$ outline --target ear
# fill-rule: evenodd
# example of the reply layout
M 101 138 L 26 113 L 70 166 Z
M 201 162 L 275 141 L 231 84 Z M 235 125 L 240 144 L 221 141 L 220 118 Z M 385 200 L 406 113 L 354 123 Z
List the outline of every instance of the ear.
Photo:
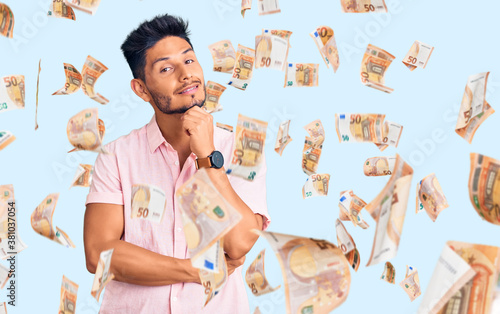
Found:
M 151 100 L 150 94 L 144 82 L 140 79 L 138 79 L 134 78 L 131 82 L 131 87 L 135 94 L 145 101 L 146 102 L 150 102 Z

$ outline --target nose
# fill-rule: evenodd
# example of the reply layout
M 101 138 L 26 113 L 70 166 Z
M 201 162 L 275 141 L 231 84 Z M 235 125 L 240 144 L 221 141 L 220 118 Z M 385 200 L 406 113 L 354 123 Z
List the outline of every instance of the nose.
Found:
M 189 68 L 186 64 L 182 64 L 179 70 L 179 80 L 181 83 L 187 81 L 189 81 L 192 77 L 193 76 L 190 67 Z

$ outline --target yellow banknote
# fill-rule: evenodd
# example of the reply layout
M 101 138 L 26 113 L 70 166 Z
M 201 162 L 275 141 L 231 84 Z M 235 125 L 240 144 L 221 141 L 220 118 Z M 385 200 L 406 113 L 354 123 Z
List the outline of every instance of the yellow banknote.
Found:
M 206 97 L 205 102 L 202 108 L 209 113 L 212 113 L 220 111 L 224 108 L 223 107 L 219 102 L 220 98 L 222 94 L 226 89 L 227 88 L 222 85 L 212 81 L 208 81 L 206 85 Z
M 71 185 L 70 188 L 76 186 L 85 187 L 89 187 L 92 182 L 93 168 L 93 166 L 88 164 L 79 164 L 78 168 Z
M 387 12 L 387 7 L 384 0 L 340 0 L 341 4 L 342 12 L 347 13 L 373 13 Z
M 0 113 L 12 110 L 25 108 L 25 81 L 23 75 L 12 75 L 10 76 L 6 76 L 1 78 L 0 87 Z
M 233 155 L 227 171 L 228 174 L 235 175 L 251 181 L 260 173 L 264 156 L 264 148 L 267 126 L 267 122 L 255 119 L 239 114 L 236 128 Z
M 107 152 L 102 145 L 103 138 L 105 131 L 104 122 L 100 119 L 98 119 L 98 108 L 92 108 L 90 109 L 86 109 L 77 114 L 70 119 L 67 125 L 67 134 L 69 141 L 75 148 L 69 152 L 80 150 L 86 150 L 107 153 Z
M 269 68 L 283 71 L 287 63 L 288 52 L 290 47 L 289 40 L 292 33 L 293 32 L 281 30 L 274 30 L 264 29 L 262 35 L 255 36 L 255 43 L 256 59 L 255 68 Z
M 101 251 L 99 259 L 95 273 L 94 279 L 91 290 L 91 295 L 95 298 L 98 303 L 99 301 L 100 295 L 103 290 L 108 283 L 114 278 L 114 274 L 110 272 L 111 260 L 114 249 L 109 249 L 111 250 Z
M 13 38 L 14 22 L 14 15 L 11 9 L 6 4 L 0 3 L 0 33 L 4 36 L 9 38 Z
M 96 12 L 101 1 L 102 0 L 64 0 L 65 3 L 70 6 L 74 8 L 82 11 L 89 14 L 94 15 Z
M 89 55 L 86 60 L 83 67 L 82 74 L 82 89 L 85 94 L 89 97 L 102 105 L 106 104 L 110 101 L 100 94 L 95 92 L 94 86 L 99 77 L 108 69 L 104 64 Z
M 289 120 L 282 122 L 279 126 L 278 133 L 275 145 L 275 151 L 281 156 L 285 148 L 292 140 L 292 139 L 289 134 L 289 128 L 291 120 Z
M 196 173 L 177 190 L 176 196 L 182 215 L 183 226 L 188 248 L 192 261 L 197 259 L 206 251 L 226 234 L 242 219 L 241 214 L 225 200 L 215 187 L 204 168 L 200 168 Z
M 367 159 L 364 164 L 363 169 L 365 176 L 380 176 L 391 175 L 393 171 L 396 161 L 396 157 L 373 157 Z
M 391 93 L 395 90 L 385 85 L 385 75 L 387 70 L 391 63 L 395 58 L 393 55 L 384 50 L 373 45 L 369 44 L 362 60 L 360 74 L 362 83 L 367 86 L 383 91 L 387 93 Z
M 425 68 L 430 57 L 434 49 L 434 47 L 423 43 L 419 41 L 415 41 L 410 50 L 405 57 L 402 62 L 412 71 L 418 67 Z
M 355 226 L 359 226 L 363 229 L 367 229 L 369 226 L 363 219 L 360 213 L 363 208 L 367 205 L 361 198 L 354 194 L 352 190 L 348 190 L 340 192 L 339 207 L 339 219 L 343 221 L 351 221 Z
M 302 189 L 302 194 L 304 199 L 320 196 L 327 196 L 330 177 L 330 174 L 312 174 L 307 178 L 305 183 Z
M 418 272 L 414 267 L 407 265 L 407 269 L 405 277 L 400 283 L 400 285 L 407 294 L 409 297 L 411 301 L 413 301 L 418 297 L 421 295 L 421 291 L 419 279 L 418 274 Z
M 266 232 L 254 229 L 253 231 L 266 239 L 274 250 L 280 263 L 284 281 L 287 313 L 329 313 L 343 303 L 348 296 L 351 280 L 349 265 L 341 250 L 333 244 L 325 240 L 320 240 L 270 232 Z
M 275 291 L 282 286 L 279 286 L 272 288 L 266 278 L 265 273 L 264 263 L 265 257 L 265 249 L 260 252 L 256 258 L 249 267 L 246 272 L 245 278 L 246 282 L 253 294 L 253 295 L 258 296 L 269 293 Z
M 285 87 L 309 87 L 318 86 L 319 70 L 319 64 L 301 63 L 289 63 L 285 70 Z
M 0 131 L 0 151 L 2 150 L 13 142 L 16 138 L 10 131 Z
M 377 223 L 372 251 L 367 266 L 377 264 L 388 260 L 396 256 L 403 228 L 410 188 L 413 175 L 413 169 L 397 154 L 397 158 L 393 173 L 383 189 L 365 208 Z
M 470 153 L 471 165 L 469 179 L 469 193 L 470 199 L 474 208 L 481 217 L 483 219 L 495 225 L 500 225 L 500 161 L 477 153 Z
M 500 271 L 500 247 L 454 241 L 448 241 L 445 246 L 438 260 L 431 278 L 427 286 L 424 296 L 417 313 L 422 314 L 438 314 L 457 313 L 469 314 L 486 313 L 496 313 L 491 310 Z
M 132 188 L 131 215 L 131 219 L 144 219 L 156 223 L 161 223 L 166 206 L 166 194 L 161 188 L 148 184 L 134 184 Z
M 463 138 L 470 144 L 479 126 L 491 115 L 495 112 L 495 111 L 486 100 L 486 90 L 489 72 L 484 72 L 469 77 L 467 83 L 463 97 L 457 122 L 455 129 L 456 133 Z
M 79 285 L 70 280 L 65 276 L 63 275 L 61 288 L 60 301 L 59 310 L 58 314 L 74 314 L 76 311 L 76 307 L 77 293 Z
M 424 178 L 417 184 L 416 205 L 416 213 L 425 210 L 431 219 L 435 221 L 440 212 L 449 206 L 445 196 L 439 183 L 434 173 L 432 173 Z
M 315 142 L 313 138 L 306 137 L 304 144 L 302 162 L 302 170 L 309 176 L 316 173 L 322 151 L 322 145 L 314 145 Z
M 213 70 L 217 72 L 232 73 L 236 60 L 236 53 L 230 41 L 228 40 L 223 40 L 210 45 L 209 44 L 209 49 L 212 55 L 214 65 Z
M 75 246 L 67 234 L 63 231 L 57 227 L 53 226 L 53 216 L 57 202 L 59 197 L 59 193 L 52 193 L 47 196 L 33 212 L 31 216 L 31 224 L 34 231 L 45 237 L 58 243 L 68 248 L 70 247 L 74 248 Z
M 61 0 L 52 0 L 52 2 L 49 8 L 48 15 L 48 16 L 60 18 L 64 18 L 72 20 L 76 20 L 76 16 L 72 8 L 64 2 Z
M 395 284 L 395 269 L 393 265 L 390 262 L 386 262 L 385 265 L 384 270 L 382 274 L 381 279 L 389 283 L 394 284 Z
M 356 247 L 356 245 L 351 235 L 350 235 L 340 219 L 337 219 L 335 224 L 338 244 L 338 246 L 341 250 L 345 256 L 352 268 L 356 271 L 358 270 L 360 263 L 360 256 L 359 252 Z
M 235 87 L 242 90 L 246 90 L 252 78 L 253 69 L 255 61 L 255 50 L 238 44 L 238 48 L 236 52 L 236 61 L 232 73 L 232 77 L 227 84 Z

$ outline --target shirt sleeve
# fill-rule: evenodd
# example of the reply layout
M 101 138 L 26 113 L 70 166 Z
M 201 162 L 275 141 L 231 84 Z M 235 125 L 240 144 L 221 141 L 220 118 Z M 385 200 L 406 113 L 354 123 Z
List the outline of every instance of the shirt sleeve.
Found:
M 107 154 L 99 153 L 94 165 L 94 169 L 92 177 L 92 181 L 86 201 L 85 205 L 92 203 L 105 203 L 121 205 L 124 204 L 122 188 L 118 168 L 117 159 L 116 155 L 112 152 L 114 150 L 108 149 L 112 154 Z
M 266 179 L 267 168 L 265 158 L 265 154 L 263 154 L 262 162 L 262 166 L 259 172 L 256 176 L 253 181 L 246 180 L 240 177 L 233 175 L 229 175 L 230 181 L 233 188 L 238 195 L 255 214 L 260 214 L 263 218 L 263 222 L 262 229 L 263 231 L 267 229 L 271 221 L 267 208 Z

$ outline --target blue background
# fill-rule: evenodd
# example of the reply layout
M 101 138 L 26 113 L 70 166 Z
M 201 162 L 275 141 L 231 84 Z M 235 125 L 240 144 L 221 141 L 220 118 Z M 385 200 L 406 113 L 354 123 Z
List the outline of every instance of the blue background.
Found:
M 235 126 L 238 113 L 269 122 L 266 145 L 268 206 L 272 221 L 269 231 L 323 239 L 336 243 L 334 223 L 338 215 L 338 195 L 341 190 L 351 189 L 368 203 L 384 188 L 387 177 L 364 177 L 362 163 L 369 157 L 400 154 L 414 169 L 410 198 L 398 255 L 391 261 L 396 268 L 396 286 L 379 279 L 385 265 L 365 266 L 370 254 L 376 224 L 365 211 L 362 216 L 371 226 L 366 231 L 345 223 L 361 254 L 361 266 L 356 274 L 353 270 L 349 296 L 335 313 L 415 313 L 423 296 L 412 303 L 398 284 L 404 277 L 406 263 L 417 267 L 424 294 L 442 248 L 448 239 L 499 246 L 499 227 L 481 220 L 470 203 L 468 189 L 471 151 L 500 159 L 500 151 L 497 138 L 500 115 L 495 113 L 480 127 L 470 145 L 453 131 L 468 75 L 491 71 L 486 100 L 498 111 L 500 96 L 500 67 L 498 61 L 498 40 L 492 31 L 498 29 L 500 2 L 481 0 L 465 2 L 449 1 L 387 1 L 389 14 L 342 14 L 339 0 L 281 1 L 281 14 L 258 16 L 256 0 L 244 19 L 240 15 L 241 0 L 172 1 L 149 0 L 103 1 L 94 17 L 75 10 L 77 21 L 45 17 L 50 1 L 21 1 L 3 0 L 15 13 L 14 39 L 0 38 L 0 76 L 24 74 L 26 83 L 26 109 L 0 114 L 0 129 L 12 131 L 18 139 L 1 152 L 0 184 L 14 184 L 18 209 L 19 233 L 28 248 L 17 256 L 17 306 L 8 308 L 8 313 L 54 313 L 58 307 L 62 274 L 79 284 L 77 313 L 97 313 L 99 306 L 89 294 L 94 276 L 86 271 L 83 244 L 84 203 L 89 189 L 79 188 L 68 189 L 79 163 L 95 163 L 96 153 L 83 152 L 67 153 L 71 148 L 66 135 L 66 126 L 70 117 L 86 108 L 97 107 L 106 125 L 105 144 L 149 122 L 153 112 L 151 106 L 134 95 L 129 86 L 132 75 L 119 47 L 127 35 L 143 21 L 161 13 L 171 13 L 188 19 L 192 33 L 191 40 L 205 72 L 205 79 L 226 84 L 230 75 L 212 72 L 212 58 L 207 46 L 224 38 L 251 48 L 263 28 L 292 30 L 288 62 L 320 63 L 318 88 L 283 88 L 284 73 L 275 70 L 257 69 L 246 92 L 229 87 L 220 98 L 225 110 L 214 114 L 216 121 Z M 338 144 L 333 116 L 339 112 L 384 113 L 387 119 L 405 125 L 398 148 L 391 147 L 382 153 L 373 144 Z M 330 173 L 329 196 L 303 200 L 301 190 L 306 178 L 301 168 L 303 141 L 307 133 L 302 127 L 320 117 L 327 133 L 317 173 Z M 65 84 L 63 61 L 81 69 L 88 54 L 98 59 L 110 69 L 97 81 L 96 90 L 111 101 L 105 107 L 91 100 L 80 91 L 70 96 L 50 96 Z M 392 95 L 361 85 L 359 72 L 361 60 L 368 42 L 397 56 L 386 73 L 386 85 L 395 89 Z M 30 214 L 48 194 L 61 192 L 54 216 L 54 223 L 69 234 L 77 248 L 68 249 L 35 233 L 30 225 Z M 432 172 L 436 173 L 450 205 L 433 223 L 426 214 L 415 215 L 414 207 L 416 182 Z M 336 74 L 326 67 L 309 33 L 322 24 L 333 28 L 340 53 L 340 67 Z M 436 47 L 426 68 L 411 72 L 400 62 L 416 39 Z M 260 239 L 246 258 L 244 272 L 262 248 L 267 248 L 266 273 L 272 287 L 284 283 L 277 259 L 265 239 Z M 247 288 L 251 313 L 258 305 L 263 313 L 285 313 L 284 287 L 276 292 L 255 298 Z M 291 118 L 291 141 L 281 157 L 273 150 L 279 123 Z M 42 58 L 38 118 L 39 130 L 34 130 L 36 80 L 38 59 Z M 0 301 L 6 300 L 7 289 L 0 291 Z

